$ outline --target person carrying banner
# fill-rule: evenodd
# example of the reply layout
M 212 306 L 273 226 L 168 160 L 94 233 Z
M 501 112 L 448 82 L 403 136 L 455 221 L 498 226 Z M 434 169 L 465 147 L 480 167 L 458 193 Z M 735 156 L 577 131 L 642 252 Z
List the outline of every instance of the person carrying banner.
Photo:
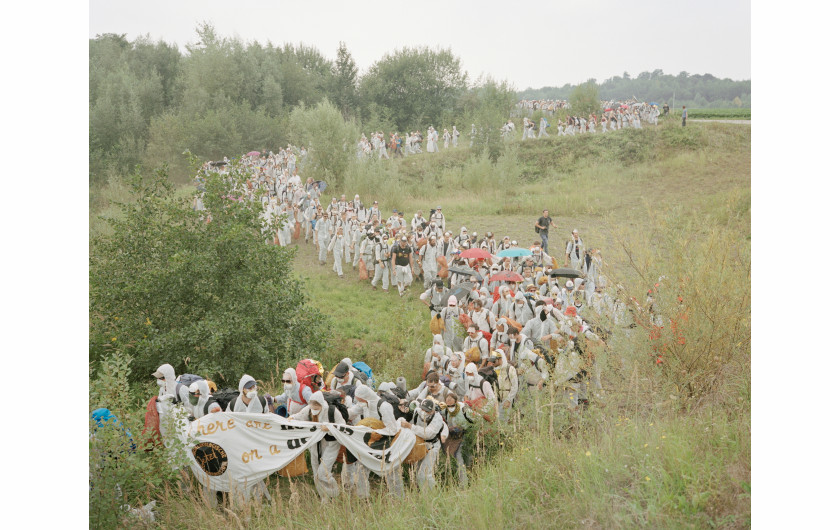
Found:
M 380 397 L 370 388 L 366 386 L 360 386 L 356 388 L 355 397 L 357 411 L 363 419 L 368 418 L 381 420 L 386 427 L 375 432 L 387 436 L 394 436 L 400 432 L 400 425 L 396 419 L 393 405 L 388 401 Z M 370 470 L 358 463 L 348 465 L 353 467 L 350 472 L 355 487 L 357 496 L 361 498 L 368 498 L 370 490 L 369 479 Z M 386 484 L 390 494 L 399 498 L 403 498 L 402 470 L 398 467 L 393 471 L 385 475 Z
M 421 490 L 433 489 L 435 485 L 434 474 L 438 456 L 442 443 L 446 441 L 449 433 L 446 423 L 440 413 L 436 409 L 435 403 L 430 399 L 424 399 L 412 417 L 411 423 L 402 418 L 400 425 L 405 428 L 409 428 L 418 436 L 426 441 L 427 453 L 420 463 L 417 473 L 417 482 Z
M 322 500 L 322 504 L 328 503 L 330 499 L 337 497 L 341 491 L 331 471 L 339 453 L 340 445 L 332 436 L 326 436 L 310 449 L 310 454 L 316 488 Z M 306 406 L 298 413 L 289 418 L 293 420 L 308 421 L 325 424 L 329 423 L 345 425 L 346 423 L 342 415 L 334 407 L 331 413 L 322 392 L 318 391 L 311 395 Z M 321 425 L 321 430 L 326 432 L 330 429 L 325 425 Z

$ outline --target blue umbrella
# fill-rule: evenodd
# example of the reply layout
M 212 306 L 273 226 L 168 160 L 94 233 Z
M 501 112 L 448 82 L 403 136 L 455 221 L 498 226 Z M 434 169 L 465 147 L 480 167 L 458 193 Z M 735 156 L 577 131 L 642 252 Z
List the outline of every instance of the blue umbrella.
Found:
M 652 106 L 659 105 L 656 102 L 650 102 L 650 105 Z
M 496 255 L 499 257 L 516 257 L 531 256 L 533 255 L 531 251 L 527 249 L 523 248 L 511 248 L 503 250 Z

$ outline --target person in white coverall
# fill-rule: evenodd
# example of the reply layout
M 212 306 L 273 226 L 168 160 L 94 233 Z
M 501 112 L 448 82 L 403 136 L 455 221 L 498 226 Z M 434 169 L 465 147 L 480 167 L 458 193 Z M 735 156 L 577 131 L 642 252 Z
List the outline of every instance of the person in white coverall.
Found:
M 316 235 L 319 251 L 319 262 L 322 266 L 326 264 L 327 253 L 327 249 L 329 241 L 329 225 L 327 213 L 323 213 L 316 223 L 315 228 Z
M 437 460 L 442 444 L 448 437 L 448 427 L 442 416 L 436 409 L 435 405 L 431 399 L 424 399 L 414 413 L 411 422 L 402 419 L 400 423 L 402 427 L 409 428 L 418 436 L 426 441 L 427 453 L 420 463 L 417 473 L 417 483 L 421 490 L 427 490 L 435 487 L 434 474 Z
M 210 391 L 209 386 L 206 380 L 200 380 L 189 385 L 189 405 L 188 409 L 192 409 L 192 416 L 195 420 L 205 415 L 204 409 L 210 398 Z M 215 409 L 208 410 L 208 413 L 220 410 L 219 406 L 215 403 Z
M 311 388 L 306 385 L 301 385 L 297 380 L 296 372 L 294 368 L 288 368 L 284 371 L 282 380 L 284 392 L 274 398 L 276 404 L 285 406 L 289 416 L 298 413 L 307 405 L 308 401 L 312 394 Z
M 335 439 L 329 436 L 326 436 L 309 450 L 313 469 L 313 475 L 316 489 L 321 497 L 323 503 L 327 503 L 330 499 L 338 496 L 340 492 L 339 486 L 333 475 L 332 470 L 339 453 L 340 445 Z M 333 417 L 329 419 L 328 406 L 322 392 L 318 391 L 311 395 L 306 406 L 298 413 L 289 418 L 293 420 L 306 421 L 325 424 L 330 423 L 342 425 L 347 424 L 338 409 L 334 409 Z M 328 428 L 324 424 L 320 430 L 327 432 Z
M 240 395 L 229 403 L 227 408 L 227 412 L 269 413 L 270 411 L 268 403 L 258 395 L 258 390 L 256 381 L 249 375 L 246 374 L 241 377 L 239 384 Z
M 363 418 L 369 418 L 381 420 L 386 427 L 376 430 L 377 433 L 387 436 L 393 436 L 400 432 L 400 425 L 395 418 L 393 406 L 385 400 L 380 398 L 372 389 L 366 386 L 358 386 L 355 393 L 356 410 L 351 412 L 351 417 L 354 411 Z M 370 493 L 369 478 L 370 471 L 362 463 L 353 463 L 350 471 L 357 494 L 360 498 L 368 498 Z M 402 469 L 398 467 L 391 472 L 385 475 L 386 483 L 390 494 L 403 498 Z

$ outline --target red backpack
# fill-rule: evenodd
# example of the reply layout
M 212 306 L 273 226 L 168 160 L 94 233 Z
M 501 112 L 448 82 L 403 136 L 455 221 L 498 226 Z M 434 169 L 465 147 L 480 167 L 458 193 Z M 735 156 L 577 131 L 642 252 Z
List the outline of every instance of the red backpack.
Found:
M 300 384 L 299 391 L 300 404 L 305 404 L 306 403 L 303 397 L 303 390 L 304 386 L 308 386 L 313 393 L 319 390 L 314 383 L 314 378 L 316 375 L 320 375 L 320 369 L 317 363 L 311 359 L 302 359 L 297 365 L 295 370 L 297 379 Z

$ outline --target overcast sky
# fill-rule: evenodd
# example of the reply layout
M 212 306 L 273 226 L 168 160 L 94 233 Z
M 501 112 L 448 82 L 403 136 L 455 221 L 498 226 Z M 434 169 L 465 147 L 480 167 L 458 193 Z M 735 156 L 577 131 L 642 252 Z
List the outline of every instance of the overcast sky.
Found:
M 305 43 L 316 47 L 331 60 L 340 41 L 345 41 L 362 72 L 388 52 L 406 46 L 425 45 L 452 49 L 473 81 L 481 73 L 511 81 L 518 89 L 579 83 L 593 77 L 600 81 L 626 71 L 632 76 L 659 68 L 669 75 L 685 71 L 741 80 L 751 78 L 750 61 L 751 4 L 746 0 L 637 0 L 633 2 L 607 0 L 535 1 L 455 1 L 385 2 L 246 0 L 90 0 L 90 37 L 103 33 L 125 33 L 129 39 L 148 34 L 154 39 L 177 43 L 184 53 L 184 44 L 196 41 L 195 27 L 202 21 L 210 22 L 221 36 L 237 36 L 245 41 Z

